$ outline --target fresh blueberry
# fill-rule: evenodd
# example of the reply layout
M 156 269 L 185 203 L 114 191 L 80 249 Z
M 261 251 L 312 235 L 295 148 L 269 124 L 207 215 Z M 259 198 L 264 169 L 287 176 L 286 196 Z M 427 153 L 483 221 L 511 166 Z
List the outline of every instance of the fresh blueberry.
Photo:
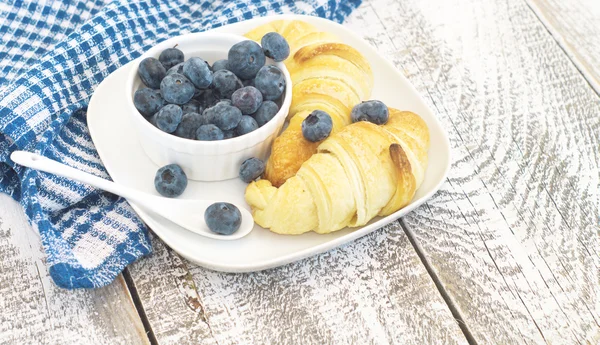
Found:
M 184 63 L 183 62 L 174 66 L 167 70 L 166 76 L 174 73 L 182 74 L 183 76 L 183 67 Z
M 208 88 L 211 84 L 213 80 L 212 71 L 211 73 L 210 68 L 206 61 L 200 58 L 196 57 L 192 57 L 185 62 L 183 68 L 183 75 L 187 77 L 196 87 L 200 89 L 204 89 Z
M 277 62 L 280 62 L 284 60 L 289 56 L 290 52 L 290 48 L 287 42 L 284 37 L 279 34 L 275 32 L 271 32 L 264 35 L 261 40 L 261 44 L 265 55 L 270 58 Z
M 245 182 L 248 183 L 255 180 L 262 175 L 265 169 L 265 165 L 264 162 L 257 158 L 252 157 L 248 159 L 243 162 L 240 168 L 239 175 L 240 179 Z
M 319 110 L 315 110 L 309 115 L 305 118 L 301 125 L 302 131 L 304 138 L 311 142 L 317 142 L 323 140 L 328 137 L 332 130 L 333 125 L 330 115 L 323 111 Z
M 176 48 L 169 48 L 162 51 L 159 57 L 159 60 L 167 70 L 180 63 L 184 63 L 184 53 L 180 50 Z
M 196 139 L 203 141 L 210 141 L 223 140 L 224 136 L 223 132 L 216 126 L 212 124 L 207 124 L 199 127 L 196 132 Z
M 236 75 L 230 71 L 226 70 L 220 70 L 215 72 L 213 76 L 213 88 L 216 92 L 221 98 L 231 98 L 233 92 L 244 86 Z
M 208 118 L 198 113 L 192 112 L 183 115 L 180 123 L 174 133 L 178 137 L 190 139 L 195 139 L 198 128 L 203 125 L 209 124 Z
M 187 103 L 182 106 L 183 113 L 184 115 L 188 113 L 202 113 L 203 109 L 199 102 L 193 99 Z
M 134 104 L 137 110 L 145 117 L 149 117 L 155 114 L 164 104 L 164 100 L 158 90 L 148 88 L 144 88 L 136 91 L 134 95 Z
M 212 89 L 208 89 L 204 90 L 201 90 L 201 91 L 195 98 L 200 104 L 204 109 L 206 109 L 215 105 L 219 102 L 220 99 L 216 92 Z
M 163 131 L 167 133 L 171 133 L 175 131 L 181 122 L 183 115 L 182 109 L 178 105 L 172 104 L 168 104 L 159 110 L 159 111 L 156 115 L 156 126 Z
M 272 101 L 264 101 L 261 105 L 256 112 L 252 115 L 256 121 L 259 127 L 261 127 L 269 121 L 276 115 L 280 108 Z
M 262 94 L 265 100 L 276 100 L 282 95 L 286 85 L 286 82 L 283 74 L 280 69 L 273 65 L 268 65 L 261 68 L 257 74 L 254 81 L 254 85 Z
M 227 69 L 231 71 L 241 79 L 250 79 L 254 78 L 261 67 L 264 66 L 266 59 L 261 47 L 255 41 L 246 40 L 233 45 L 228 52 L 228 60 Z
M 141 61 L 138 70 L 138 74 L 143 83 L 147 86 L 154 89 L 159 89 L 162 81 L 166 74 L 166 70 L 164 66 L 156 59 L 151 57 L 145 59 Z
M 242 114 L 251 114 L 257 111 L 261 104 L 263 99 L 261 92 L 256 88 L 252 86 L 249 86 L 238 89 L 232 95 L 231 99 L 233 105 L 242 111 Z
M 236 137 L 236 133 L 235 129 L 233 130 L 223 131 L 224 137 L 224 139 L 228 139 Z
M 233 106 L 229 105 L 225 102 L 219 102 L 214 106 L 206 109 L 202 114 L 206 116 L 210 119 L 210 122 L 218 127 L 222 130 L 231 130 L 237 127 L 242 117 L 241 111 L 237 108 Z
M 256 121 L 253 117 L 247 115 L 243 115 L 238 125 L 235 129 L 236 135 L 239 136 L 249 133 L 255 130 L 259 127 Z
M 371 100 L 369 101 L 365 101 L 361 103 L 356 105 L 352 110 L 351 115 L 352 122 L 365 121 L 371 122 L 378 125 L 382 125 L 388 122 L 389 115 L 389 111 L 387 107 L 383 102 L 376 100 Z
M 216 72 L 220 70 L 227 70 L 227 66 L 228 60 L 226 59 L 222 59 L 220 60 L 216 60 L 218 61 L 214 62 L 212 68 L 214 72 Z
M 182 105 L 188 102 L 192 99 L 195 90 L 193 85 L 185 76 L 175 73 L 165 77 L 160 84 L 161 93 L 164 99 L 169 103 L 177 104 Z
M 233 204 L 222 202 L 211 204 L 206 210 L 204 216 L 205 221 L 210 230 L 221 235 L 230 235 L 236 232 L 241 227 L 241 214 L 238 208 Z
M 179 165 L 174 164 L 170 164 L 159 169 L 155 176 L 154 182 L 156 190 L 163 196 L 170 198 L 173 198 L 181 195 L 187 187 L 188 182 L 186 174 Z

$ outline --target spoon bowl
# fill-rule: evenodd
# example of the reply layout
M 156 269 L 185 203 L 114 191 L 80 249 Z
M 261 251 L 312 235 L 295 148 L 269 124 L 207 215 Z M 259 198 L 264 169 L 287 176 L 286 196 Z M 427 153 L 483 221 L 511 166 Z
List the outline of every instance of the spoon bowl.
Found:
M 253 216 L 246 208 L 234 204 L 239 210 L 241 214 L 241 224 L 239 229 L 231 235 L 224 235 L 213 232 L 208 227 L 204 219 L 204 213 L 209 206 L 220 201 L 214 200 L 173 199 L 157 196 L 139 191 L 93 175 L 31 152 L 23 151 L 14 151 L 11 155 L 11 160 L 16 163 L 27 167 L 61 176 L 82 182 L 123 197 L 132 203 L 156 215 L 164 218 L 186 229 L 199 235 L 218 240 L 237 240 L 249 234 L 254 226 Z

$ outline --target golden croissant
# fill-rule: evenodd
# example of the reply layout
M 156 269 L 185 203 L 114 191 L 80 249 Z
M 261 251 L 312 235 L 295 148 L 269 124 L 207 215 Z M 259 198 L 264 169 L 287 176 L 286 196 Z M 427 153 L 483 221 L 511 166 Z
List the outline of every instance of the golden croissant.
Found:
M 385 125 L 380 126 L 367 122 L 359 122 L 348 125 L 319 144 L 316 153 L 305 161 L 295 175 L 278 188 L 274 186 L 267 180 L 259 180 L 248 185 L 245 196 L 247 202 L 251 207 L 255 222 L 263 227 L 280 234 L 299 234 L 311 231 L 319 233 L 329 233 L 348 226 L 352 227 L 364 225 L 377 215 L 384 216 L 395 212 L 408 204 L 423 180 L 428 161 L 427 152 L 429 148 L 429 131 L 424 121 L 416 114 L 390 108 L 390 117 Z
M 328 113 L 332 118 L 334 133 L 350 123 L 350 112 L 355 105 L 369 98 L 373 85 L 373 76 L 369 63 L 357 50 L 340 42 L 339 38 L 332 34 L 320 31 L 312 25 L 298 20 L 277 20 L 258 27 L 245 35 L 249 38 L 258 41 L 268 32 L 277 32 L 285 38 L 290 46 L 290 56 L 284 62 L 290 74 L 292 82 L 292 102 L 288 117 L 290 124 L 274 142 L 270 158 L 267 163 L 264 177 L 275 186 L 279 186 L 296 173 L 302 164 L 315 153 L 318 145 L 305 140 L 301 133 L 301 123 L 313 110 L 322 110 Z

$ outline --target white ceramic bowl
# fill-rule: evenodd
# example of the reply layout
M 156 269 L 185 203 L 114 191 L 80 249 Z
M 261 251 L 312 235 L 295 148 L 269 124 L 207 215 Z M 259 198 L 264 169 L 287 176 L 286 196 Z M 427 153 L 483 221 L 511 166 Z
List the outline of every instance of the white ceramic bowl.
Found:
M 283 101 L 279 112 L 267 123 L 255 131 L 239 137 L 218 141 L 199 141 L 182 138 L 163 132 L 154 126 L 138 112 L 133 103 L 133 93 L 143 85 L 137 73 L 137 67 L 132 69 L 128 76 L 126 88 L 130 94 L 127 112 L 132 119 L 139 141 L 145 152 L 153 162 L 159 166 L 176 163 L 181 166 L 189 179 L 201 181 L 216 181 L 225 180 L 237 177 L 241 163 L 248 158 L 255 157 L 265 160 L 268 156 L 271 145 L 283 126 L 291 105 L 291 79 L 288 71 L 283 63 L 277 63 L 267 58 L 267 64 L 274 64 L 284 73 L 286 84 Z M 238 35 L 219 33 L 193 33 L 172 38 L 162 42 L 149 50 L 139 58 L 135 64 L 148 57 L 158 57 L 163 50 L 175 46 L 184 52 L 186 59 L 197 56 L 206 60 L 211 64 L 220 59 L 227 58 L 227 53 L 231 46 L 248 38 Z

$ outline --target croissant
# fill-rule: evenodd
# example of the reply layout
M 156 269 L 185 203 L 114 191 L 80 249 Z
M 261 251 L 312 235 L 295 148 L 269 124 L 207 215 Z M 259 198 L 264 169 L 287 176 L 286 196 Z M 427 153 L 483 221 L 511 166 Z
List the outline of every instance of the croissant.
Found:
M 322 110 L 328 113 L 332 118 L 334 133 L 350 123 L 350 113 L 353 106 L 370 97 L 373 84 L 373 77 L 370 65 L 364 57 L 353 48 L 340 42 L 339 38 L 332 34 L 318 31 L 313 25 L 297 20 L 277 20 L 258 27 L 246 34 L 247 38 L 260 41 L 263 35 L 269 32 L 277 32 L 287 39 L 290 49 L 290 57 L 284 61 L 292 79 L 292 101 L 288 117 L 290 124 L 273 143 L 271 155 L 266 165 L 265 178 L 275 186 L 279 186 L 296 173 L 302 164 L 315 153 L 318 145 L 304 139 L 301 132 L 301 122 L 313 110 Z
M 306 160 L 296 174 L 277 189 L 269 180 L 259 180 L 248 185 L 245 196 L 247 202 L 251 207 L 255 222 L 263 227 L 280 234 L 299 234 L 312 231 L 323 234 L 335 231 L 348 226 L 353 227 L 364 225 L 377 215 L 384 216 L 395 212 L 408 204 L 423 181 L 428 161 L 427 152 L 429 148 L 429 131 L 424 121 L 414 113 L 390 108 L 390 118 L 385 125 L 380 126 L 367 122 L 359 122 L 348 125 L 319 144 L 316 153 Z

